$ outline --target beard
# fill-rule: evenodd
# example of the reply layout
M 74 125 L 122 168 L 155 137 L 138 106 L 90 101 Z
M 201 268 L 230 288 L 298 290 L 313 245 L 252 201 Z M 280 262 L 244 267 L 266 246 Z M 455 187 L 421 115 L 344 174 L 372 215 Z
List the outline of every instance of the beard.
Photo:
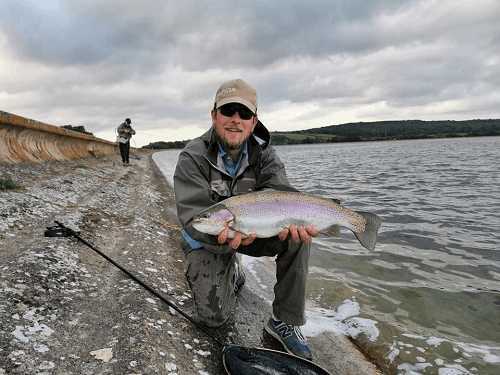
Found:
M 228 137 L 224 134 L 220 134 L 216 131 L 217 138 L 219 142 L 219 143 L 225 151 L 240 151 L 243 147 L 249 138 L 250 138 L 251 134 L 250 134 L 245 138 L 240 138 L 239 140 L 235 141 L 228 139 Z
M 240 150 L 243 146 L 246 141 L 247 140 L 245 140 L 238 142 L 230 142 L 225 139 L 223 139 L 219 138 L 219 141 L 223 149 L 224 149 L 228 151 Z

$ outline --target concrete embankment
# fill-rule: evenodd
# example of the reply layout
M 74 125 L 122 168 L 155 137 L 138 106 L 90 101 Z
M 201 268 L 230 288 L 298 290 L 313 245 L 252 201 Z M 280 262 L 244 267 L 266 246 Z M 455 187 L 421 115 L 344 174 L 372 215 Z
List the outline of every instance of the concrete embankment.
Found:
M 19 116 L 2 111 L 0 111 L 0 162 L 18 162 L 22 161 L 38 163 L 44 161 L 60 161 L 91 156 L 104 156 L 118 153 L 118 147 L 116 143 L 97 138 L 91 135 L 80 133 Z

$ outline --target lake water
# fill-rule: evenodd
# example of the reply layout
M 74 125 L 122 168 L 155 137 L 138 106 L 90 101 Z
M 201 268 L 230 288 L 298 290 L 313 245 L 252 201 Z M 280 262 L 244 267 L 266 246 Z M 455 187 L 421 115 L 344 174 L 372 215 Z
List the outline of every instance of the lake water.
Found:
M 314 239 L 308 287 L 308 323 L 302 331 L 309 337 L 323 330 L 333 330 L 351 336 L 364 351 L 377 361 L 387 373 L 408 375 L 417 374 L 459 375 L 464 374 L 500 374 L 500 137 L 424 140 L 289 146 L 277 146 L 276 150 L 286 166 L 289 179 L 301 191 L 321 196 L 340 199 L 345 208 L 376 213 L 383 221 L 375 251 L 367 252 L 348 229 L 342 228 L 340 238 L 319 237 Z M 165 151 L 153 156 L 167 178 L 171 180 L 179 151 Z M 251 260 L 245 266 L 253 268 Z

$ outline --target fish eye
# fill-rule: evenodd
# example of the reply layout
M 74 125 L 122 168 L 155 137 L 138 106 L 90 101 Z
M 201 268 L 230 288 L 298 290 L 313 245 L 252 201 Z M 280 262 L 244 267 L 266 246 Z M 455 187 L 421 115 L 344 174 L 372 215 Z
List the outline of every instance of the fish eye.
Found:
M 210 214 L 208 212 L 204 212 L 200 214 L 199 217 L 203 219 L 207 219 L 210 218 Z

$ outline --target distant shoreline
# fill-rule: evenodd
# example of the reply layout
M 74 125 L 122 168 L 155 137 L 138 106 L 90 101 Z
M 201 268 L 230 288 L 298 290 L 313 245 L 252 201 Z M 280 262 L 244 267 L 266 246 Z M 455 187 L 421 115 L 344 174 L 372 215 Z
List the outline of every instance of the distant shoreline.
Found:
M 425 121 L 417 120 L 395 121 L 365 122 L 336 125 L 299 131 L 271 132 L 272 145 L 288 145 L 357 142 L 389 141 L 396 140 L 431 139 L 476 137 L 493 136 L 500 136 L 500 119 L 492 119 L 488 120 L 440 121 Z M 182 149 L 190 140 L 169 142 L 160 141 L 141 147 L 145 149 Z

